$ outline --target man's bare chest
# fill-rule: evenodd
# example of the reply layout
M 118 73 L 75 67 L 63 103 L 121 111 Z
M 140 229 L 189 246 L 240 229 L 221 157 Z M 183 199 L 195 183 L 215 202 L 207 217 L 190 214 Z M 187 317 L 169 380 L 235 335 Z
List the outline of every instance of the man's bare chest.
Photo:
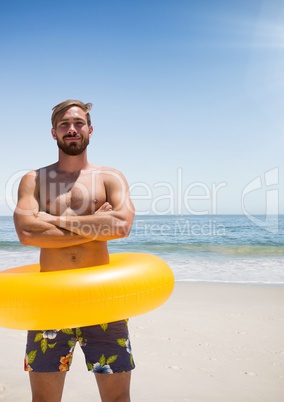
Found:
M 39 187 L 39 197 L 41 209 L 53 215 L 58 215 L 71 214 L 82 215 L 93 214 L 106 200 L 106 193 L 104 183 L 101 177 L 97 175 L 87 174 L 83 174 L 76 176 L 56 175 L 48 174 L 44 181 L 40 180 Z

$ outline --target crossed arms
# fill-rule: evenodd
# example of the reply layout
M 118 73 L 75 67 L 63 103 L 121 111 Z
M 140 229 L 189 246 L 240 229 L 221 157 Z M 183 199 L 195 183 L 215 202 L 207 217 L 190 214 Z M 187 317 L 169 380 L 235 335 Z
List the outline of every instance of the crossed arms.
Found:
M 130 232 L 134 215 L 134 208 L 130 199 L 128 186 L 126 181 L 122 174 L 118 172 L 106 175 L 104 182 L 107 196 L 107 200 L 93 215 L 82 215 L 66 214 L 59 216 L 49 214 L 40 210 L 39 203 L 37 174 L 34 170 L 25 175 L 22 179 L 19 187 L 18 196 L 18 202 L 14 214 L 15 227 L 20 241 L 23 245 L 30 245 L 42 248 L 60 248 L 78 245 L 94 241 L 106 241 L 127 236 Z

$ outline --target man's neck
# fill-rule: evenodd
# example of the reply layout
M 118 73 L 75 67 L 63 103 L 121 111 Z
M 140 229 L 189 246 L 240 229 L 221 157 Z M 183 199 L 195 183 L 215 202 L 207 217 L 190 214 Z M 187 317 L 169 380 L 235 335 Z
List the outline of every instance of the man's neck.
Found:
M 57 166 L 58 170 L 64 172 L 69 173 L 73 173 L 86 169 L 89 165 L 86 152 L 81 153 L 83 154 L 77 155 L 68 155 L 59 150 L 59 158 L 57 164 Z

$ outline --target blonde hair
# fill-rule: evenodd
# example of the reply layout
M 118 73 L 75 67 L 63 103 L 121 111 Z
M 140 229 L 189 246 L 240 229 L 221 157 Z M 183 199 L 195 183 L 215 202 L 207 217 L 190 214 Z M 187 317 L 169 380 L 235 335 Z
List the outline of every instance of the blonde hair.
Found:
M 60 103 L 52 108 L 53 112 L 51 118 L 52 128 L 54 128 L 55 129 L 60 118 L 64 115 L 67 110 L 74 106 L 81 108 L 86 113 L 87 123 L 89 127 L 91 124 L 91 118 L 89 112 L 90 111 L 92 107 L 92 103 L 88 103 L 84 104 L 84 103 L 78 100 L 67 100 L 65 101 Z

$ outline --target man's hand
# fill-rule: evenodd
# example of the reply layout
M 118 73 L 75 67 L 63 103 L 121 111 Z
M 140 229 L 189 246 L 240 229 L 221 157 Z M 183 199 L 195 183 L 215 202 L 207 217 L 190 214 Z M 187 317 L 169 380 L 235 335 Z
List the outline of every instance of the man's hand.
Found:
M 43 211 L 39 211 L 36 215 L 35 213 L 35 217 L 40 220 L 47 223 L 54 224 L 55 224 L 55 216 L 52 215 Z
M 94 213 L 105 212 L 112 211 L 112 205 L 107 202 L 106 202 Z

